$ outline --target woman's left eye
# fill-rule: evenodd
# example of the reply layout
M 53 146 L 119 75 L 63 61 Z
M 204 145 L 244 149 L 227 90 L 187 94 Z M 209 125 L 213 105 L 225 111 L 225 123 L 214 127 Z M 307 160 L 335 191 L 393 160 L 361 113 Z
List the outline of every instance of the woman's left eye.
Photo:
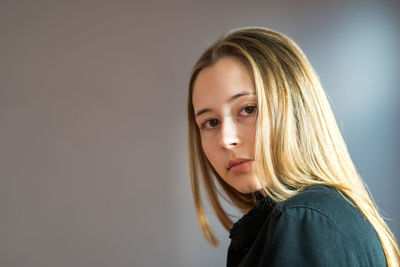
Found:
M 240 110 L 243 111 L 243 110 L 248 114 L 254 113 L 257 109 L 257 106 L 255 105 L 249 105 L 244 107 Z

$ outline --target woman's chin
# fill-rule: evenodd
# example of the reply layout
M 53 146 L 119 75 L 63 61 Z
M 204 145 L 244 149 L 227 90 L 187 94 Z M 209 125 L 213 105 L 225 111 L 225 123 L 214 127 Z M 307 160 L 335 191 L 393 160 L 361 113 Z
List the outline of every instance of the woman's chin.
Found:
M 248 194 L 256 192 L 262 189 L 261 185 L 259 186 L 255 186 L 251 185 L 253 186 L 242 187 L 244 186 L 236 188 L 234 188 L 238 191 L 243 194 Z

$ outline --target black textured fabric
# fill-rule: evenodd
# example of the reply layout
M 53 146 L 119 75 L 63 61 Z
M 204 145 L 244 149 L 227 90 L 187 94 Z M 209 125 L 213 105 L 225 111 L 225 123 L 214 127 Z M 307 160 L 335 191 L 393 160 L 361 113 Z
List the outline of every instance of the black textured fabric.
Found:
M 260 229 L 264 223 L 266 217 L 268 216 L 275 204 L 270 198 L 265 198 L 260 201 L 256 203 L 255 207 L 249 211 L 249 212 L 236 222 L 230 232 L 230 236 L 231 242 L 230 247 L 235 250 L 248 249 L 254 241 L 258 234 Z
M 375 231 L 362 214 L 353 204 L 335 189 L 327 186 L 316 185 L 285 201 L 277 204 L 268 198 L 263 199 L 256 204 L 254 208 L 236 222 L 230 232 L 231 243 L 228 250 L 227 267 L 240 266 L 325 266 L 386 266 L 385 256 L 379 239 Z

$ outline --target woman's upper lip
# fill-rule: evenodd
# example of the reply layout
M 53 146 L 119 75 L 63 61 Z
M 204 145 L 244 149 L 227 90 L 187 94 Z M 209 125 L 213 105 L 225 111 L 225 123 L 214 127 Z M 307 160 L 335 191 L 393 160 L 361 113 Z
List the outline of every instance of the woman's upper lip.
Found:
M 249 161 L 253 159 L 243 158 L 235 158 L 231 160 L 229 160 L 228 165 L 228 169 L 229 169 L 234 165 L 240 164 L 241 163 L 245 161 Z

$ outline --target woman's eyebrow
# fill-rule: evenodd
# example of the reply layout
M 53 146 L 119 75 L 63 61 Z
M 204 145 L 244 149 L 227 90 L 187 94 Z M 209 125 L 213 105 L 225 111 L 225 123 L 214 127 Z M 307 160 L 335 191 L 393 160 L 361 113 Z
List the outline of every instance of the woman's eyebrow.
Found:
M 236 94 L 229 98 L 227 102 L 230 103 L 231 103 L 237 99 L 243 96 L 248 95 L 255 95 L 257 94 L 250 92 L 244 91 L 237 94 Z M 211 109 L 207 108 L 199 110 L 196 114 L 195 117 L 198 117 L 200 115 L 211 111 Z

